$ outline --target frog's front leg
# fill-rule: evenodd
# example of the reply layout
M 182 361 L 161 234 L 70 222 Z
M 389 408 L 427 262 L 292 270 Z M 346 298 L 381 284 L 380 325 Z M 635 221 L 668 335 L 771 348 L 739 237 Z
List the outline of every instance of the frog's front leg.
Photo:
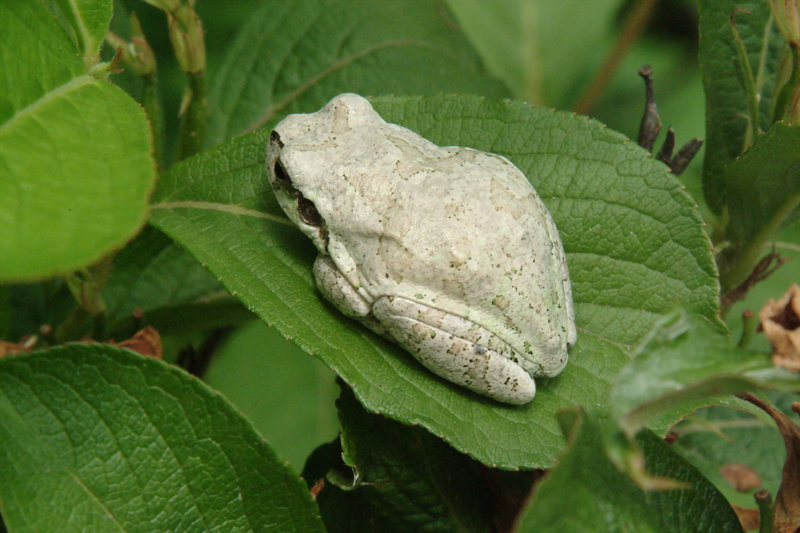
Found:
M 535 381 L 516 361 L 519 356 L 508 344 L 484 328 L 469 320 L 402 297 L 385 296 L 377 299 L 372 305 L 372 313 L 390 335 L 430 370 L 445 379 L 500 402 L 515 404 L 527 404 L 535 396 Z
M 329 256 L 320 255 L 316 258 L 313 268 L 315 282 L 322 295 L 342 313 L 347 316 L 359 320 L 365 325 L 380 335 L 391 337 L 384 328 L 371 314 L 371 304 L 361 296 L 353 286 L 340 272 Z

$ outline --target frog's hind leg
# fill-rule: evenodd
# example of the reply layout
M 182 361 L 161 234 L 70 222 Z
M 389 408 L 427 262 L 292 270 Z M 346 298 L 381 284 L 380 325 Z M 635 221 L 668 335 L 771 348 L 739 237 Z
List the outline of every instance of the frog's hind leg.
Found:
M 390 296 L 378 298 L 372 305 L 372 313 L 397 342 L 410 352 L 426 367 L 443 378 L 480 394 L 501 402 L 520 405 L 527 403 L 535 396 L 535 381 L 516 361 L 519 356 L 509 345 L 484 328 L 467 319 L 403 298 Z

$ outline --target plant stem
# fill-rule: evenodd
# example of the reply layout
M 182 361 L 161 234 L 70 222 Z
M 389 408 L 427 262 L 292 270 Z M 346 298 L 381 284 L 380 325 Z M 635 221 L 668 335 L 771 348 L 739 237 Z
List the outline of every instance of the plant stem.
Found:
M 746 349 L 749 345 L 752 338 L 755 323 L 753 310 L 747 309 L 742 314 L 742 333 L 737 345 L 740 348 Z
M 206 71 L 202 70 L 197 72 L 187 72 L 188 84 L 188 102 L 185 109 L 180 138 L 180 145 L 178 159 L 183 160 L 200 151 L 204 143 L 207 129 L 208 107 Z
M 737 28 L 735 20 L 735 15 L 739 12 L 750 13 L 750 12 L 736 7 L 730 16 L 730 24 L 740 64 L 743 71 L 743 75 L 749 114 L 749 124 L 746 131 L 744 145 L 741 151 L 743 152 L 752 145 L 756 134 L 760 132 L 760 126 L 758 96 L 755 81 L 746 48 Z
M 157 77 L 154 72 L 153 74 L 142 76 L 143 86 L 143 105 L 145 109 L 146 115 L 150 123 L 153 140 L 154 153 L 159 171 L 164 170 L 163 121 L 163 117 L 157 85 Z
M 769 492 L 762 488 L 753 495 L 759 510 L 759 533 L 772 533 L 773 529 L 773 523 L 774 511 L 772 498 Z

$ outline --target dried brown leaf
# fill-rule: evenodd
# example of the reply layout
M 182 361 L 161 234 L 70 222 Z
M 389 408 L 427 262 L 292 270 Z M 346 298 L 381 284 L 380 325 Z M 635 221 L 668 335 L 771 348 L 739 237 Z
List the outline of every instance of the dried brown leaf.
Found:
M 160 335 L 156 329 L 150 326 L 146 326 L 137 332 L 130 338 L 124 341 L 117 343 L 110 343 L 116 346 L 126 348 L 139 353 L 142 355 L 160 359 L 163 358 L 163 350 Z
M 759 487 L 762 483 L 761 478 L 757 472 L 749 466 L 739 463 L 729 463 L 721 467 L 720 472 L 725 479 L 739 492 L 745 492 Z
M 800 286 L 793 284 L 785 294 L 778 300 L 768 300 L 759 313 L 760 327 L 766 335 L 773 347 L 773 364 L 794 371 L 800 371 Z
M 736 505 L 731 505 L 737 516 L 744 531 L 758 530 L 760 523 L 760 518 L 759 511 L 755 509 L 741 507 Z

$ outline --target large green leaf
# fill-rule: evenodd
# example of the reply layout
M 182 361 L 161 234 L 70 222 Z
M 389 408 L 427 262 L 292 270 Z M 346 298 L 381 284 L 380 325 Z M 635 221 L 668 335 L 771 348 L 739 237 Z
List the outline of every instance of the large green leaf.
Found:
M 743 281 L 764 252 L 763 248 L 786 222 L 796 217 L 800 203 L 800 126 L 791 126 L 778 121 L 767 132 L 756 139 L 754 145 L 742 156 L 729 164 L 726 175 L 730 221 L 726 233 L 731 242 L 730 247 L 725 250 L 721 271 L 723 286 L 730 290 Z
M 522 498 L 528 493 L 533 477 L 531 473 L 513 473 L 491 470 L 462 454 L 420 428 L 406 426 L 364 410 L 347 387 L 343 387 L 342 395 L 337 402 L 342 431 L 338 464 L 327 465 L 326 484 L 318 497 L 321 513 L 329 533 L 360 533 L 389 531 L 472 532 L 484 532 L 506 529 L 492 526 L 501 511 L 513 507 L 505 479 L 511 476 L 523 486 Z M 353 471 L 350 476 L 341 475 L 349 468 Z
M 598 69 L 606 50 L 611 48 L 611 35 L 616 16 L 622 2 L 618 0 L 596 0 L 588 3 L 583 0 L 562 0 L 557 2 L 537 0 L 447 0 L 448 4 L 490 69 L 506 82 L 517 97 L 538 105 L 545 105 L 563 109 L 573 109 L 582 88 L 589 84 L 593 71 Z
M 25 0 L 11 0 L 0 4 L 0 63 L 3 67 L 0 71 L 0 280 L 30 280 L 67 272 L 83 266 L 124 243 L 143 224 L 147 200 L 155 177 L 148 124 L 142 109 L 121 90 L 110 83 L 84 74 L 82 63 L 69 39 L 42 4 Z
M 250 14 L 249 21 L 236 38 L 212 84 L 210 100 L 213 113 L 209 124 L 208 141 L 209 145 L 265 124 L 286 113 L 315 110 L 336 94 L 347 91 L 365 94 L 435 94 L 443 92 L 463 92 L 498 96 L 507 94 L 502 86 L 487 76 L 469 45 L 442 4 L 425 0 L 346 0 L 335 2 L 316 0 L 267 0 Z
M 464 145 L 505 154 L 530 177 L 557 222 L 567 253 L 577 307 L 578 341 L 570 354 L 570 364 L 558 378 L 540 381 L 536 399 L 531 404 L 514 408 L 485 400 L 436 378 L 401 350 L 335 312 L 321 300 L 314 287 L 310 269 L 315 254 L 312 246 L 283 218 L 266 181 L 263 165 L 266 131 L 246 136 L 176 166 L 161 182 L 151 220 L 209 267 L 234 295 L 308 352 L 319 356 L 352 387 L 366 407 L 406 423 L 419 424 L 486 464 L 512 468 L 551 465 L 563 442 L 552 414 L 561 406 L 606 404 L 613 377 L 627 360 L 625 349 L 641 340 L 657 319 L 678 301 L 707 316 L 713 316 L 718 303 L 714 265 L 696 208 L 672 175 L 637 146 L 594 121 L 521 103 L 469 97 L 440 96 L 436 97 L 375 99 L 376 106 L 385 118 L 407 126 L 437 143 Z
M 42 352 L 0 360 L 0 503 L 4 520 L 11 530 L 80 532 L 129 531 L 294 531 L 301 533 L 324 530 L 303 482 L 283 465 L 248 423 L 224 399 L 187 374 L 153 359 L 144 358 L 128 351 L 101 345 L 69 345 Z
M 636 440 L 643 450 L 648 468 L 653 474 L 686 483 L 687 488 L 667 491 L 645 491 L 637 487 L 608 460 L 604 453 L 601 424 L 586 415 L 579 415 L 570 430 L 570 448 L 544 481 L 538 486 L 530 506 L 521 519 L 518 531 L 522 533 L 547 533 L 551 532 L 594 533 L 633 531 L 640 533 L 659 533 L 667 531 L 679 533 L 743 533 L 737 517 L 723 496 L 693 467 L 670 449 L 668 445 L 649 432 L 641 433 Z
M 719 397 L 762 388 L 778 388 L 791 391 L 800 388 L 800 381 L 795 374 L 773 367 L 768 353 L 743 349 L 734 346 L 730 339 L 702 319 L 682 312 L 678 312 L 664 318 L 653 330 L 647 341 L 635 350 L 634 357 L 619 373 L 611 395 L 612 413 L 620 419 L 622 427 L 631 435 L 641 428 L 662 418 L 659 425 L 666 425 L 674 416 L 675 411 L 686 413 L 708 402 L 710 397 Z M 670 413 L 666 422 L 663 415 Z
M 765 129 L 770 123 L 773 97 L 773 75 L 776 69 L 782 40 L 771 20 L 769 2 L 757 0 L 700 0 L 700 27 L 699 60 L 703 75 L 706 100 L 706 133 L 703 189 L 707 204 L 715 213 L 720 213 L 726 204 L 725 166 L 747 149 L 746 134 L 750 120 L 744 69 L 739 57 L 731 22 L 732 15 L 749 60 L 759 104 L 759 128 Z M 741 10 L 734 15 L 736 9 Z

